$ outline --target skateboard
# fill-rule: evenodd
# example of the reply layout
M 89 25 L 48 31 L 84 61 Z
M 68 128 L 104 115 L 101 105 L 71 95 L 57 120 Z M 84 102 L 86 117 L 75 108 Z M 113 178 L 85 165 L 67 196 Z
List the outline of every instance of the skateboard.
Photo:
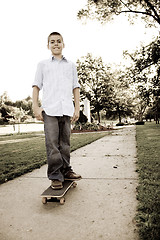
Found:
M 58 190 L 56 189 L 51 188 L 51 186 L 46 189 L 41 195 L 42 199 L 42 203 L 45 204 L 50 201 L 59 201 L 62 206 L 65 202 L 65 198 L 64 196 L 71 187 L 74 187 L 74 189 L 77 185 L 77 183 L 71 180 L 65 180 L 63 183 L 63 188 Z

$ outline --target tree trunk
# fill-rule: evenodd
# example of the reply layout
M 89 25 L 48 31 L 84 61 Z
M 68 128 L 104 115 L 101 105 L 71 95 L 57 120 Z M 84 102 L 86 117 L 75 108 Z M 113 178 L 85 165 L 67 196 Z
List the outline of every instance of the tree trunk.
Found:
M 20 132 L 20 117 L 18 120 L 18 135 Z
M 159 120 L 157 112 L 156 114 L 156 118 L 155 116 L 156 120 L 156 124 L 159 124 Z
M 119 120 L 119 123 L 121 123 L 121 115 L 120 110 L 118 105 L 117 107 L 118 116 Z
M 157 101 L 156 108 L 156 124 L 159 124 L 159 120 L 158 107 L 158 103 Z
M 20 123 L 18 123 L 18 135 L 20 132 Z
M 141 123 L 143 120 L 143 115 L 144 114 L 140 113 L 138 119 Z
M 100 123 L 100 113 L 98 109 L 97 111 L 97 115 L 98 123 Z

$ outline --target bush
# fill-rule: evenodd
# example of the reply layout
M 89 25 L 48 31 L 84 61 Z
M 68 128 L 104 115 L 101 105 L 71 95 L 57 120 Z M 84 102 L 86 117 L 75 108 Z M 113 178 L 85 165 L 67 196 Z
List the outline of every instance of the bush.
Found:
M 139 121 L 134 124 L 138 125 L 144 125 L 145 122 L 141 121 Z
M 124 123 L 117 123 L 116 126 L 124 126 Z
M 86 116 L 84 115 L 82 111 L 80 111 L 80 115 L 78 121 L 78 123 L 86 123 L 88 120 Z
M 0 125 L 3 125 L 4 123 L 3 119 L 1 117 L 0 119 Z
M 9 123 L 9 121 L 3 118 L 0 118 L 0 125 L 8 125 Z
M 92 130 L 97 131 L 99 129 L 97 124 L 93 123 L 86 122 L 88 123 L 76 123 L 74 127 L 73 126 L 73 130 Z

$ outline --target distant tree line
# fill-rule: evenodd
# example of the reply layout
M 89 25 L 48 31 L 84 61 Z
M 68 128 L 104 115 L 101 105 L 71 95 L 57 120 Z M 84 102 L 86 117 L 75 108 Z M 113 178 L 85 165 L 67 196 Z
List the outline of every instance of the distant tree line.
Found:
M 0 124 L 13 123 L 18 123 L 23 122 L 28 119 L 30 119 L 34 117 L 32 107 L 32 100 L 30 96 L 22 100 L 20 100 L 13 102 L 10 99 L 6 91 L 0 97 Z
M 105 112 L 106 119 L 119 119 L 119 123 L 122 123 L 122 118 L 133 117 L 139 121 L 141 121 L 145 118 L 154 119 L 158 122 L 160 115 L 159 101 L 159 97 L 155 98 L 159 93 L 159 86 L 155 88 L 153 79 L 150 79 L 148 74 L 145 75 L 145 79 L 146 84 L 140 82 L 144 80 L 141 76 L 141 80 L 139 82 L 139 74 L 134 70 L 133 72 L 133 65 L 132 67 L 121 70 L 121 68 L 115 70 L 110 66 L 104 64 L 101 57 L 97 58 L 93 58 L 92 54 L 88 53 L 87 55 L 77 60 L 77 67 L 79 79 L 81 87 L 81 98 L 82 100 L 86 98 L 90 101 L 91 109 L 92 116 L 100 123 L 101 119 L 100 118 L 101 112 Z M 148 86 L 148 82 L 150 83 Z
M 106 118 L 115 118 L 115 119 L 119 118 L 119 122 L 121 122 L 122 117 L 125 117 L 133 115 L 133 111 L 132 98 L 131 94 L 128 93 L 128 86 L 122 73 L 121 76 L 119 71 L 113 72 L 111 67 L 104 64 L 101 57 L 95 59 L 90 53 L 81 59 L 77 59 L 77 67 L 79 79 L 81 87 L 81 98 L 82 100 L 86 98 L 90 101 L 91 109 L 92 116 L 97 119 L 100 124 L 100 120 L 101 122 L 100 115 L 101 111 L 105 112 Z

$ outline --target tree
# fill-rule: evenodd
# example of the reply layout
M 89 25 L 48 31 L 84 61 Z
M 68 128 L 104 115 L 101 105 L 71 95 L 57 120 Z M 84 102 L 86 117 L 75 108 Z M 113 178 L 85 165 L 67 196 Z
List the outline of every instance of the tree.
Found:
M 150 122 L 153 117 L 156 122 L 156 124 L 159 124 L 160 114 L 160 97 L 155 97 L 155 99 L 152 104 L 150 108 L 148 108 L 146 113 L 145 116 L 146 119 L 150 119 Z
M 116 15 L 125 14 L 129 14 L 130 19 L 132 16 L 137 17 L 135 16 L 140 15 L 143 20 L 149 25 L 147 26 L 155 25 L 155 22 L 156 23 L 160 24 L 160 1 L 158 0 L 137 0 L 133 1 L 129 0 L 128 1 L 116 0 L 115 1 L 109 0 L 88 0 L 87 7 L 87 9 L 81 9 L 78 13 L 78 18 L 86 17 L 89 18 L 95 18 L 102 22 L 105 22 L 110 20 Z
M 7 102 L 11 102 L 11 101 L 8 95 L 8 94 L 6 90 L 0 97 L 0 107 L 1 107 Z
M 141 86 L 139 86 L 136 88 L 137 92 L 135 100 L 135 106 L 136 104 L 135 112 L 135 116 L 138 121 L 141 122 L 143 121 L 144 116 L 147 109 L 150 105 L 150 96 L 149 91 L 145 88 L 147 87 Z
M 12 122 L 18 122 L 18 123 L 25 120 L 30 116 L 34 117 L 32 107 L 32 99 L 30 96 L 23 100 L 21 100 L 14 102 L 11 101 L 6 91 L 0 97 L 0 111 L 1 117 L 0 121 L 3 125 L 3 123 Z
M 159 79 L 160 73 L 160 38 L 159 36 L 155 38 L 156 39 L 146 46 L 141 46 L 140 49 L 137 50 L 132 53 L 132 54 L 127 51 L 124 52 L 124 55 L 130 57 L 134 63 L 134 67 L 133 72 L 137 74 L 144 72 L 147 74 L 149 74 L 154 73 Z M 158 85 L 158 82 L 157 83 Z
M 13 119 L 15 117 L 11 115 L 9 110 L 6 104 L 7 101 L 8 103 L 12 104 L 12 102 L 9 97 L 7 92 L 5 91 L 0 97 L 0 112 L 1 116 L 0 117 L 0 122 L 1 124 L 8 123 L 9 121 L 9 119 Z
M 106 109 L 106 117 L 109 118 L 116 118 L 118 117 L 120 124 L 122 121 L 122 117 L 125 117 L 133 115 L 134 103 L 133 105 L 134 99 L 134 97 L 128 83 L 126 78 L 125 77 L 125 72 L 123 72 L 120 70 L 115 70 L 114 74 L 113 72 L 112 85 L 112 90 L 113 88 L 112 97 L 109 105 Z
M 89 54 L 81 60 L 77 60 L 77 68 L 81 86 L 81 99 L 87 98 L 90 102 L 92 114 L 96 113 L 99 124 L 100 122 L 100 111 L 102 110 L 106 111 L 106 117 L 118 117 L 121 124 L 121 117 L 131 116 L 133 107 L 133 97 L 126 78 L 125 77 L 125 72 L 122 72 L 122 70 L 116 70 L 112 71 L 110 66 L 106 67 L 101 58 L 95 58 L 90 54 Z
M 154 102 L 155 106 L 159 102 L 160 90 L 160 40 L 158 36 L 153 42 L 146 46 L 141 46 L 140 50 L 136 50 L 133 54 L 131 54 L 126 51 L 124 54 L 132 59 L 132 66 L 128 68 L 126 76 L 129 80 L 131 85 L 132 83 L 136 86 L 137 98 L 138 98 L 137 105 L 139 102 L 138 113 L 140 122 L 141 121 L 147 108 L 150 107 L 153 102 Z M 158 113 L 157 111 L 157 115 L 158 117 Z
M 80 82 L 81 86 L 81 98 L 82 100 L 86 98 L 90 101 L 91 109 L 92 113 L 96 113 L 97 115 L 98 122 L 100 123 L 100 111 L 106 107 L 109 102 L 109 98 L 111 94 L 112 90 L 110 84 L 111 74 L 109 70 L 104 64 L 101 57 L 97 58 L 93 58 L 92 54 L 87 54 L 87 56 L 82 58 L 82 60 L 77 60 L 77 69 Z
M 33 117 L 34 116 L 32 108 L 32 99 L 29 95 L 28 97 L 22 100 L 16 101 L 14 104 L 15 107 L 22 108 L 23 110 L 28 112 L 28 116 L 29 115 Z
M 158 97 L 160 94 L 160 83 L 159 79 L 160 73 L 160 41 L 158 36 L 156 39 L 147 46 L 141 46 L 141 50 L 137 50 L 132 54 L 125 52 L 130 56 L 134 63 L 132 67 L 128 71 L 128 79 L 132 79 L 132 82 L 138 83 L 137 89 L 139 94 L 138 97 L 140 106 L 138 107 L 141 112 L 141 115 L 139 112 L 139 118 L 142 118 L 142 115 L 145 111 L 148 106 L 152 93 L 152 98 L 158 99 Z M 129 18 L 133 22 L 134 18 L 139 15 L 146 22 L 148 26 L 155 26 L 156 24 L 160 24 L 160 0 L 145 0 L 127 1 L 117 0 L 113 1 L 109 0 L 88 0 L 87 9 L 83 9 L 78 12 L 78 18 L 86 17 L 89 18 L 95 18 L 103 23 L 112 19 L 117 15 L 124 14 L 128 14 Z M 150 89 L 145 85 L 150 84 Z
M 29 113 L 21 108 L 19 108 L 11 106 L 9 107 L 10 113 L 11 114 L 14 116 L 14 120 L 13 118 L 12 123 L 15 123 L 13 124 L 17 123 L 18 125 L 18 133 L 20 133 L 20 123 L 25 121 L 27 118 L 27 114 Z

